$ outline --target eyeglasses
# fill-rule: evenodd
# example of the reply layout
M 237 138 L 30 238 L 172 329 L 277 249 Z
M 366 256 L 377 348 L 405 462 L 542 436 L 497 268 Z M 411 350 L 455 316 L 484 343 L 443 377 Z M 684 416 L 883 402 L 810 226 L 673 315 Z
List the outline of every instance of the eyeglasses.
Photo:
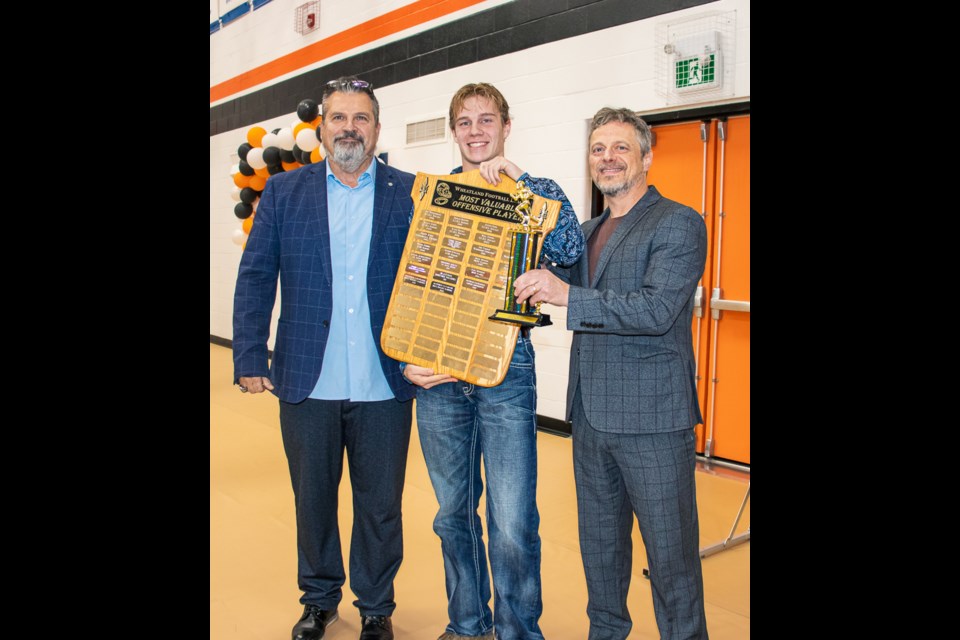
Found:
M 328 92 L 345 89 L 349 87 L 358 90 L 363 90 L 372 93 L 373 87 L 372 83 L 362 80 L 331 80 L 325 84 L 325 90 Z

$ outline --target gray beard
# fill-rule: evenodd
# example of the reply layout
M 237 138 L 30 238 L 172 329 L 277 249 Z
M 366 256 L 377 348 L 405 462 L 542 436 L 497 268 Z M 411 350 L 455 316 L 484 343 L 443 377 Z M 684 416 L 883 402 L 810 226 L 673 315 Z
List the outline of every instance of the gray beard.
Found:
M 607 184 L 603 186 L 597 185 L 599 190 L 606 196 L 611 197 L 617 196 L 627 192 L 634 186 L 626 180 L 618 184 L 612 184 L 614 185 Z
M 348 143 L 336 142 L 334 146 L 333 160 L 345 171 L 349 173 L 353 173 L 357 171 L 366 158 L 366 155 L 363 143 Z
M 628 192 L 635 186 L 645 177 L 646 173 L 642 173 L 633 180 L 625 179 L 621 182 L 616 184 L 606 184 L 603 186 L 597 185 L 598 190 L 606 196 L 609 197 L 613 197 L 621 195 Z

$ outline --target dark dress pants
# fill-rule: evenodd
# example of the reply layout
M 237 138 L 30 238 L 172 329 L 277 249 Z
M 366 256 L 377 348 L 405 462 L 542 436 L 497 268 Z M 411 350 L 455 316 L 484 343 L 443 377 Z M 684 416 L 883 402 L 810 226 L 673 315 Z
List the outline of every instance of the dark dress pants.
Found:
M 395 607 L 393 582 L 403 556 L 401 504 L 412 416 L 412 400 L 402 402 L 395 400 L 361 402 L 307 399 L 297 404 L 280 402 L 280 422 L 296 503 L 298 562 L 298 584 L 303 593 L 300 603 L 317 605 L 324 609 L 335 609 L 340 601 L 345 578 L 338 523 L 338 487 L 342 475 L 344 451 L 346 451 L 353 494 L 353 522 L 350 555 L 350 587 L 358 598 L 353 604 L 359 608 L 361 615 L 391 615 Z

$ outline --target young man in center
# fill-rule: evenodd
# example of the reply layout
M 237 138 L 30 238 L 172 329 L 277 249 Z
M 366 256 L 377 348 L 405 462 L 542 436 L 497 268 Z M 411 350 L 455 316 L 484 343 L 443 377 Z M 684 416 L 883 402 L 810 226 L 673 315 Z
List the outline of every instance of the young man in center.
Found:
M 533 350 L 528 329 L 522 327 L 506 377 L 499 385 L 485 389 L 410 363 L 404 368 L 407 379 L 420 387 L 417 393 L 417 422 L 422 450 L 440 507 L 433 526 L 441 541 L 445 573 L 449 623 L 439 640 L 483 639 L 516 640 L 544 640 L 538 621 L 542 611 L 540 560 L 539 514 L 536 504 L 537 464 L 536 435 L 536 381 Z M 498 185 L 501 173 L 523 183 L 535 194 L 563 203 L 556 227 L 544 238 L 541 260 L 568 267 L 576 263 L 584 249 L 584 237 L 574 211 L 562 190 L 552 179 L 532 177 L 504 156 L 504 146 L 512 125 L 506 98 L 488 83 L 474 83 L 462 86 L 450 100 L 449 123 L 461 153 L 462 166 L 450 172 L 478 170 L 487 182 Z M 482 457 L 486 481 L 490 566 L 488 570 L 481 523 L 477 511 L 483 484 L 479 468 Z M 490 609 L 490 573 L 493 581 L 494 609 Z

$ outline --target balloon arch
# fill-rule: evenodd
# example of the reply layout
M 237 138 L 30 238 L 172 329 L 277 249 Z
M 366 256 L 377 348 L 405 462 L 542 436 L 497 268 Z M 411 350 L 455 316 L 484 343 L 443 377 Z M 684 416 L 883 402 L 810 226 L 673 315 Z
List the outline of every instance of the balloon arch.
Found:
M 235 186 L 230 195 L 237 203 L 234 207 L 234 215 L 242 221 L 241 228 L 234 231 L 232 239 L 234 243 L 244 247 L 252 227 L 260 197 L 270 176 L 320 161 L 322 157 L 319 105 L 313 99 L 305 99 L 297 105 L 298 122 L 293 122 L 290 127 L 274 129 L 271 133 L 261 126 L 253 126 L 247 131 L 246 141 L 237 148 L 239 163 L 231 167 L 230 172 Z

